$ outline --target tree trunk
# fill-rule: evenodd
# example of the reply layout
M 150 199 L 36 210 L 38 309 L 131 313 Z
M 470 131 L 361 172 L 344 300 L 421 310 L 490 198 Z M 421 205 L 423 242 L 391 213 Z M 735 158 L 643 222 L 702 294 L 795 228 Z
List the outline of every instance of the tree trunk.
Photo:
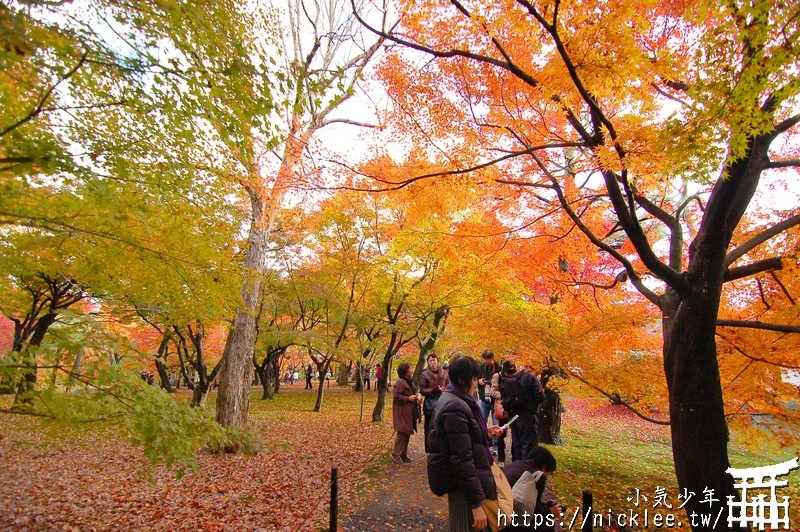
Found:
M 262 387 L 262 400 L 273 399 L 274 394 L 278 392 L 280 381 L 279 368 L 281 351 L 272 352 L 268 349 L 267 354 L 261 365 L 256 365 L 255 370 Z
M 67 391 L 71 391 L 72 387 L 80 382 L 78 378 L 80 374 L 85 354 L 84 348 L 80 348 L 78 351 L 69 376 L 66 386 Z
M 556 390 L 549 388 L 549 382 L 552 377 L 564 377 L 564 371 L 559 367 L 551 364 L 542 370 L 541 377 L 541 382 L 545 392 L 545 402 L 542 404 L 536 417 L 537 421 L 537 430 L 540 443 L 558 445 L 563 443 L 560 435 L 562 415 L 563 408 L 561 394 Z
M 696 515 L 694 530 L 710 530 L 718 514 L 722 513 L 715 530 L 728 530 L 726 496 L 733 496 L 736 501 L 740 498 L 733 485 L 733 478 L 725 472 L 730 466 L 728 455 L 728 431 L 725 419 L 715 340 L 715 326 L 719 291 L 708 286 L 694 290 L 693 294 L 682 302 L 670 325 L 664 348 L 664 365 L 670 397 L 670 420 L 673 455 L 679 488 L 701 495 L 707 488 L 714 490 L 714 498 L 720 500 L 712 505 L 699 502 L 703 497 L 692 497 L 686 505 L 687 516 Z M 701 526 L 701 518 L 711 518 L 711 525 Z
M 264 257 L 266 249 L 268 230 L 265 217 L 263 201 L 255 190 L 250 190 L 252 213 L 248 250 L 245 261 L 244 278 L 241 290 L 242 296 L 242 304 L 237 310 L 227 343 L 225 357 L 221 371 L 219 390 L 217 397 L 217 420 L 221 425 L 243 427 L 247 424 L 251 383 L 251 365 L 253 360 L 257 310 L 261 292 L 261 278 L 264 268 Z
M 546 401 L 541 407 L 537 416 L 539 443 L 558 445 L 564 443 L 560 435 L 562 415 L 562 401 L 560 392 L 545 388 L 545 393 Z
M 386 401 L 387 386 L 389 369 L 391 355 L 387 355 L 383 360 L 381 364 L 382 368 L 382 378 L 377 383 L 377 400 L 372 415 L 372 422 L 383 422 L 383 412 Z
M 191 403 L 191 406 L 199 407 L 203 406 L 210 390 L 210 386 L 208 382 L 201 382 L 196 384 L 193 390 L 193 395 Z
M 157 372 L 158 372 L 160 380 L 160 386 L 164 389 L 169 393 L 175 393 L 176 390 L 174 389 L 169 381 L 169 375 L 166 366 L 162 360 L 157 357 L 155 360 Z
M 262 387 L 262 400 L 267 400 L 273 398 L 272 388 L 273 388 L 271 376 L 271 368 L 268 366 L 256 366 L 256 372 Z
M 323 401 L 324 391 L 324 387 L 326 379 L 332 360 L 332 358 L 330 358 L 324 362 L 319 372 L 320 373 L 319 380 L 319 385 L 316 402 L 313 411 L 316 412 L 320 412 L 322 407 Z
M 280 357 L 276 356 L 273 360 L 271 365 L 268 369 L 268 374 L 271 370 L 270 376 L 273 387 L 272 391 L 272 395 L 278 394 L 280 387 Z
M 23 406 L 30 406 L 32 402 L 30 394 L 35 388 L 37 380 L 37 363 L 35 354 L 29 350 L 32 347 L 38 347 L 43 340 L 50 326 L 55 322 L 57 315 L 55 312 L 50 312 L 38 320 L 33 334 L 27 345 L 19 345 L 24 354 L 21 361 L 24 367 L 22 377 L 18 384 L 14 402 L 14 407 Z
M 161 387 L 169 393 L 175 393 L 175 389 L 172 386 L 169 380 L 169 376 L 165 362 L 169 343 L 169 336 L 165 333 L 155 358 L 156 368 L 160 378 L 161 383 Z
M 434 351 L 439 339 L 446 329 L 446 319 L 451 309 L 445 305 L 435 310 L 432 326 L 432 330 L 426 340 L 420 344 L 420 351 L 412 377 L 412 382 L 418 386 L 419 377 L 425 366 L 427 357 Z
M 349 367 L 344 365 L 345 364 L 340 364 L 338 373 L 337 378 L 337 385 L 343 386 L 347 386 L 349 379 Z
M 355 383 L 353 389 L 354 391 L 361 392 L 364 386 L 362 375 L 363 371 L 365 371 L 363 366 L 361 363 L 357 363 L 356 368 Z

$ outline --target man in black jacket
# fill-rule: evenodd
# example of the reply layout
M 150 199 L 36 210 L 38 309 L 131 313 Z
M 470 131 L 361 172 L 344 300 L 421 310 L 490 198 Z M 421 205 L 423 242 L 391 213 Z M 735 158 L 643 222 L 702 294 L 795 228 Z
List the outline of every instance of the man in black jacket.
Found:
M 517 420 L 511 425 L 512 437 L 512 461 L 519 460 L 526 456 L 538 443 L 536 419 L 536 413 L 540 405 L 545 399 L 543 387 L 535 374 L 527 372 L 518 372 L 514 363 L 506 360 L 503 365 L 499 383 L 503 407 L 510 417 L 519 416 Z
M 487 421 L 491 420 L 491 425 L 500 425 L 494 414 L 494 400 L 490 392 L 493 376 L 501 371 L 501 367 L 495 359 L 494 353 L 489 350 L 485 350 L 482 354 L 483 364 L 480 365 L 480 372 L 478 384 L 478 392 L 481 409 Z M 492 440 L 493 453 L 497 455 L 500 462 L 505 462 L 505 453 L 506 449 L 505 440 L 506 431 L 503 435 Z

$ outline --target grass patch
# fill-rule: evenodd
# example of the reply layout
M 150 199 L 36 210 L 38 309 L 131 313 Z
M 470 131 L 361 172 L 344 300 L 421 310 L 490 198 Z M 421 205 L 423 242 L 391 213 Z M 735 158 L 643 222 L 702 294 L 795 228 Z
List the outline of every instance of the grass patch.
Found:
M 563 445 L 549 447 L 558 459 L 558 472 L 551 478 L 560 502 L 568 506 L 568 516 L 581 504 L 581 490 L 591 490 L 594 498 L 594 506 L 597 511 L 606 512 L 610 509 L 620 513 L 637 509 L 634 505 L 636 492 L 647 497 L 646 503 L 640 496 L 638 508 L 641 514 L 646 507 L 652 510 L 657 488 L 666 488 L 668 502 L 673 505 L 673 510 L 664 510 L 675 513 L 678 520 L 686 521 L 685 514 L 677 509 L 681 503 L 675 473 L 668 427 L 662 427 L 640 420 L 621 407 L 614 407 L 603 401 L 586 399 L 569 399 L 562 426 Z M 766 443 L 756 450 L 749 450 L 737 443 L 735 437 L 729 448 L 729 456 L 733 468 L 764 466 L 789 460 L 794 456 L 794 451 Z M 793 501 L 800 501 L 800 473 L 796 470 L 786 478 L 790 485 L 779 490 L 779 496 L 788 495 Z M 791 523 L 800 523 L 800 510 L 797 503 L 790 508 Z

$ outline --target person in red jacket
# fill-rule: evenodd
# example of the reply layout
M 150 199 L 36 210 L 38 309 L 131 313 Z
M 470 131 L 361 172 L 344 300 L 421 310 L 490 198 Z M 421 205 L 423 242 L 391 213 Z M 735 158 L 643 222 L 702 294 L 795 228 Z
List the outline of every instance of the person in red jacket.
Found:
M 412 374 L 410 363 L 402 363 L 397 370 L 399 378 L 395 383 L 393 393 L 393 425 L 396 433 L 395 444 L 391 456 L 394 463 L 399 464 L 412 461 L 407 455 L 410 437 L 416 430 L 419 417 L 418 410 L 421 398 L 411 380 Z

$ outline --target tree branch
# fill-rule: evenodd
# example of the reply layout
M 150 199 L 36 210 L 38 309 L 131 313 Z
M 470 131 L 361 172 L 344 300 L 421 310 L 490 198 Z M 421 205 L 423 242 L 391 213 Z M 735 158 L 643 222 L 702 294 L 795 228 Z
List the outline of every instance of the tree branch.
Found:
M 724 276 L 724 282 L 727 282 L 739 279 L 767 271 L 782 270 L 782 257 L 774 257 L 752 263 L 747 265 L 726 270 Z
M 770 361 L 765 359 L 752 356 L 747 353 L 739 347 L 731 340 L 718 332 L 716 332 L 715 335 L 724 340 L 737 352 L 752 362 L 761 362 L 770 365 L 787 369 L 800 369 L 800 366 L 796 366 L 786 365 Z M 738 374 L 733 380 L 732 381 L 738 378 Z M 749 363 L 747 367 L 751 366 Z
M 370 189 L 354 187 L 319 187 L 325 190 L 337 190 L 344 189 L 367 192 L 382 192 L 398 190 L 404 188 L 417 181 L 437 177 L 441 177 L 467 174 L 495 165 L 499 163 L 522 155 L 531 154 L 535 151 L 549 149 L 553 149 L 574 146 L 574 143 L 559 143 L 536 146 L 524 150 L 511 152 L 500 157 L 469 167 L 460 169 L 437 172 L 433 172 L 415 176 L 403 180 L 399 182 L 387 180 L 376 176 L 360 172 L 344 163 L 339 161 L 329 160 L 333 163 L 348 169 L 359 175 L 381 183 L 394 186 L 376 189 Z M 495 180 L 500 183 L 513 184 L 523 184 L 521 183 L 513 183 L 509 181 Z
M 717 327 L 731 327 L 748 328 L 780 332 L 793 333 L 800 333 L 800 326 L 783 324 L 777 324 L 757 321 L 735 320 L 718 319 L 716 323 Z
M 660 425 L 669 426 L 670 422 L 649 417 L 641 413 L 634 407 L 618 397 L 611 394 L 590 383 L 585 379 L 575 372 L 567 368 L 569 375 L 575 378 L 582 383 L 588 386 L 599 393 L 613 401 L 628 409 L 643 420 Z
M 363 122 L 348 119 L 340 118 L 332 119 L 321 122 L 318 129 L 321 129 L 327 126 L 332 124 L 339 123 L 361 127 L 382 130 L 383 126 L 379 124 L 371 124 Z
M 795 300 L 790 293 L 787 288 L 774 272 L 769 273 L 773 279 L 779 286 L 785 295 L 792 305 L 797 305 Z
M 729 251 L 725 258 L 724 263 L 725 268 L 729 266 L 738 259 L 756 247 L 787 229 L 800 224 L 800 214 L 799 214 L 778 223 L 756 235 L 744 243 Z
M 36 107 L 32 110 L 24 117 L 15 123 L 0 131 L 0 137 L 2 137 L 31 120 L 43 112 L 43 106 L 58 86 L 63 82 L 73 76 L 86 60 L 89 52 L 88 51 L 83 53 L 77 64 L 71 69 L 60 79 L 47 90 L 38 103 Z
M 553 189 L 556 193 L 560 204 L 572 221 L 587 238 L 597 247 L 605 251 L 623 265 L 631 281 L 640 293 L 650 301 L 656 305 L 660 306 L 660 297 L 646 287 L 628 259 L 609 245 L 598 238 L 583 222 L 571 206 L 564 194 L 558 182 L 552 174 L 533 153 L 532 156 L 542 170 L 548 177 L 553 185 Z
M 796 167 L 800 167 L 800 159 L 793 159 L 795 160 L 790 160 L 770 161 L 766 166 L 767 169 L 774 169 Z
M 773 139 L 783 133 L 787 131 L 800 122 L 800 114 L 788 118 L 781 122 L 776 125 L 774 130 L 772 134 Z
M 355 5 L 355 0 L 351 0 L 351 4 L 356 19 L 371 32 L 390 41 L 433 56 L 439 58 L 446 58 L 463 57 L 495 66 L 510 72 L 524 83 L 533 88 L 540 87 L 539 81 L 511 61 L 508 55 L 503 55 L 508 59 L 504 61 L 489 56 L 458 49 L 444 50 L 437 50 L 421 44 L 398 37 L 392 33 L 379 30 L 366 23 L 359 15 Z M 565 113 L 568 121 L 584 139 L 588 139 L 592 136 L 587 132 L 572 110 L 565 105 L 560 96 L 554 94 L 550 99 L 558 104 Z M 467 10 L 461 10 L 462 14 L 469 16 Z M 451 2 L 458 7 L 457 2 Z

